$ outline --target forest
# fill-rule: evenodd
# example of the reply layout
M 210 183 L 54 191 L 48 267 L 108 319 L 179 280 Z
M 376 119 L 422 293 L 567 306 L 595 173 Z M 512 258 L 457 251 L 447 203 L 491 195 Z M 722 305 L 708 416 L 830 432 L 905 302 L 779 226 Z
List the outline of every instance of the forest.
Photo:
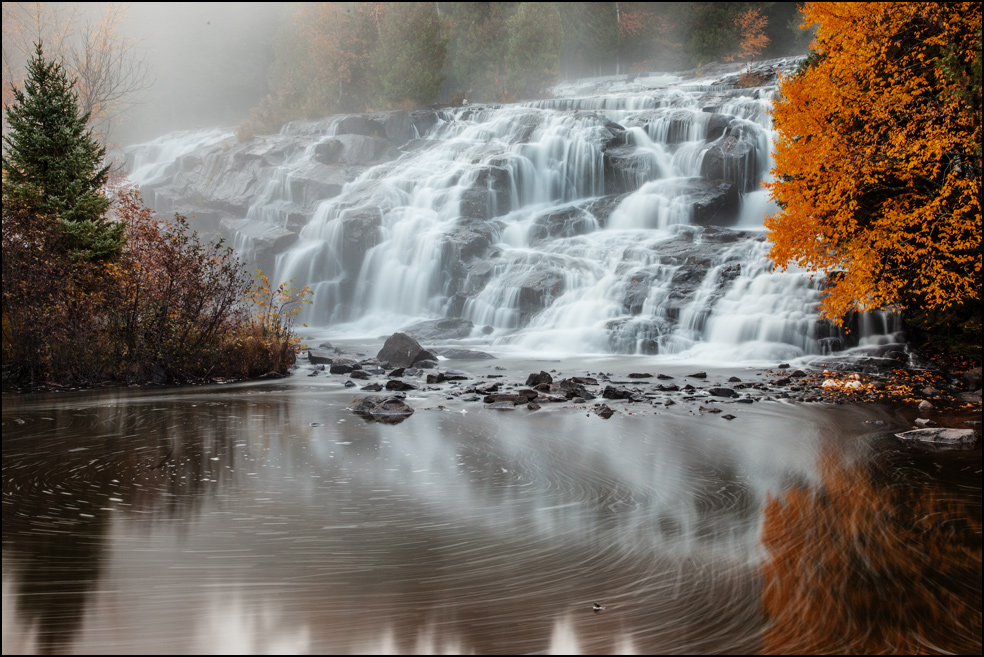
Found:
M 836 321 L 855 311 L 889 307 L 903 312 L 914 342 L 979 362 L 981 333 L 981 9 L 973 3 L 809 3 L 690 3 L 367 3 L 297 3 L 270 32 L 237 118 L 239 140 L 276 131 L 287 121 L 352 112 L 544 98 L 557 80 L 620 72 L 693 69 L 698 76 L 707 65 L 810 52 L 796 74 L 782 81 L 773 107 L 777 139 L 771 193 L 781 209 L 767 221 L 776 267 L 798 266 L 828 276 L 823 313 Z M 3 277 L 3 377 L 5 385 L 180 380 L 282 373 L 293 361 L 297 341 L 289 324 L 308 291 L 248 274 L 224 244 L 203 244 L 180 217 L 158 221 L 106 161 L 106 145 L 129 104 L 152 84 L 152 70 L 121 30 L 122 14 L 107 11 L 101 22 L 4 2 Z

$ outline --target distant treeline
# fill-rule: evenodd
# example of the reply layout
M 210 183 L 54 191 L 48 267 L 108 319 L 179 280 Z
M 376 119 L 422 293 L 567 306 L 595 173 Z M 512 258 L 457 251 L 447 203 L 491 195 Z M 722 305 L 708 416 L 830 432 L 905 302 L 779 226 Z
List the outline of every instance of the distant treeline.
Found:
M 273 130 L 290 119 L 322 117 L 334 113 L 424 106 L 440 102 L 458 104 L 464 101 L 504 102 L 539 96 L 558 79 L 639 71 L 669 71 L 693 68 L 719 61 L 739 61 L 806 52 L 811 36 L 799 28 L 802 20 L 796 3 L 663 2 L 659 3 L 589 2 L 558 3 L 542 2 L 457 2 L 417 3 L 355 2 L 351 3 L 301 3 L 276 36 L 269 76 L 269 93 L 241 127 L 241 137 Z

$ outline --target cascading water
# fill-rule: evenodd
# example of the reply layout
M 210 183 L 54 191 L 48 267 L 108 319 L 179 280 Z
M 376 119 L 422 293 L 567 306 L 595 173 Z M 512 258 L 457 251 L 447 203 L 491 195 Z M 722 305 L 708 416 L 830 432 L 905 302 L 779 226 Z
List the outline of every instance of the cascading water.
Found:
M 273 281 L 293 279 L 314 289 L 314 303 L 301 320 L 337 331 L 379 336 L 423 320 L 451 317 L 471 320 L 474 340 L 556 353 L 617 352 L 747 361 L 834 353 L 855 345 L 898 342 L 894 318 L 880 314 L 857 320 L 849 334 L 818 318 L 819 285 L 803 272 L 772 273 L 762 223 L 773 208 L 760 184 L 771 166 L 770 85 L 744 90 L 725 83 L 664 75 L 634 75 L 558 85 L 553 99 L 520 104 L 338 117 L 318 123 L 288 125 L 281 134 L 239 144 L 215 131 L 175 135 L 132 149 L 134 180 L 160 209 L 202 214 L 223 229 L 243 255 L 271 272 Z M 795 62 L 775 61 L 762 65 L 757 73 L 774 80 L 776 71 Z

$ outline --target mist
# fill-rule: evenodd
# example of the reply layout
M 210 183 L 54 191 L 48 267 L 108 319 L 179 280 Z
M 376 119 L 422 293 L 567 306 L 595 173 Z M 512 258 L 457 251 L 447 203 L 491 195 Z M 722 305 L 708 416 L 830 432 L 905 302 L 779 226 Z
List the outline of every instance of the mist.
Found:
M 120 125 L 113 141 L 134 143 L 150 139 L 170 131 L 231 124 L 241 121 L 269 90 L 267 72 L 273 60 L 273 38 L 290 13 L 288 3 L 135 3 L 121 29 L 138 40 L 146 56 L 155 80 L 151 88 L 141 94 L 138 103 Z

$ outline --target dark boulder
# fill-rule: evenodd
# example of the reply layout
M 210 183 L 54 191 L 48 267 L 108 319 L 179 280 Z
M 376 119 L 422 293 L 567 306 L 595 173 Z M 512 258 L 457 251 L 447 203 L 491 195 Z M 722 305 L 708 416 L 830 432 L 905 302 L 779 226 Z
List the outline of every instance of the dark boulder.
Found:
M 403 367 L 409 367 L 421 360 L 436 360 L 435 356 L 421 346 L 415 339 L 404 333 L 397 332 L 388 338 L 376 357 L 381 362 L 388 362 L 390 366 Z
M 540 371 L 539 373 L 530 373 L 525 383 L 526 386 L 531 387 L 543 384 L 549 384 L 553 382 L 552 376 L 548 373 L 544 371 Z
M 309 361 L 313 364 L 330 364 L 333 362 L 334 356 L 323 350 L 319 349 L 308 349 L 308 355 Z
M 730 398 L 738 397 L 739 393 L 732 389 L 724 387 L 712 387 L 707 389 L 707 391 L 710 395 L 714 396 Z
M 367 396 L 353 399 L 347 408 L 353 412 L 367 419 L 389 423 L 396 423 L 401 422 L 412 415 L 414 410 L 401 399 L 394 397 L 383 397 Z

